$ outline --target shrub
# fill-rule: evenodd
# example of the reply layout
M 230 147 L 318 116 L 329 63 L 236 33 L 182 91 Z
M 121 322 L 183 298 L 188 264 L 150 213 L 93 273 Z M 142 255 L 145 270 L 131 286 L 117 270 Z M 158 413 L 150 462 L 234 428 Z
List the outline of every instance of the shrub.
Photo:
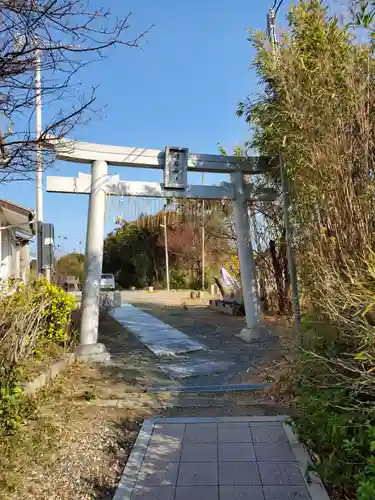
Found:
M 293 424 L 298 436 L 312 452 L 316 469 L 326 484 L 334 490 L 338 498 L 365 500 L 373 500 L 375 488 L 375 412 L 373 406 L 375 394 L 371 380 L 372 374 L 371 366 L 372 354 L 370 344 L 365 352 L 356 353 L 352 351 L 358 340 L 353 336 L 351 344 L 338 326 L 329 322 L 327 316 L 321 315 L 317 317 L 304 317 L 303 325 L 305 338 L 304 349 L 300 351 L 292 371 L 290 387 L 297 412 Z
M 360 35 L 360 44 L 352 23 L 332 14 L 332 3 L 325 0 L 297 0 L 291 7 L 288 17 L 288 29 L 278 37 L 277 52 L 270 50 L 268 37 L 261 33 L 253 33 L 251 37 L 256 53 L 254 63 L 257 73 L 264 83 L 264 93 L 257 99 L 252 96 L 238 110 L 255 129 L 249 146 L 268 156 L 277 157 L 282 146 L 291 202 L 290 217 L 293 228 L 293 242 L 297 257 L 302 303 L 313 310 L 316 317 L 303 336 L 303 349 L 294 368 L 292 387 L 297 413 L 295 427 L 300 437 L 316 455 L 316 465 L 323 478 L 333 486 L 339 495 L 334 498 L 367 500 L 375 498 L 374 449 L 375 354 L 374 339 L 375 315 L 375 259 L 372 251 L 375 247 L 375 209 L 374 158 L 375 142 L 373 105 L 375 96 L 374 21 L 373 2 L 350 2 L 354 12 L 354 26 L 362 20 L 365 30 Z M 275 171 L 267 176 L 269 184 L 278 188 L 280 179 Z M 267 230 L 266 239 L 272 239 L 272 232 Z M 281 226 L 280 216 L 275 212 L 276 219 Z
M 6 434 L 13 433 L 34 410 L 33 402 L 22 394 L 21 384 L 24 379 L 22 367 L 26 364 L 27 359 L 43 352 L 46 347 L 52 343 L 66 343 L 69 339 L 69 326 L 71 313 L 75 308 L 75 299 L 56 286 L 42 279 L 31 286 L 20 286 L 15 294 L 0 301 L 0 356 L 2 360 L 0 368 L 0 434 Z
M 68 327 L 72 311 L 76 308 L 76 299 L 62 289 L 44 279 L 40 279 L 34 285 L 27 287 L 21 286 L 16 293 L 8 299 L 7 309 L 10 314 L 13 319 L 19 314 L 27 314 L 27 311 L 31 311 L 38 309 L 40 315 L 40 319 L 43 323 L 43 331 L 40 337 L 47 341 L 60 342 L 65 343 L 68 339 Z M 10 313 L 10 309 L 14 310 Z
M 36 410 L 34 399 L 24 396 L 16 373 L 0 373 L 0 436 L 4 436 L 12 434 L 19 429 L 23 422 L 33 414 Z
M 38 290 L 38 292 L 28 287 L 19 290 L 17 293 L 1 302 L 0 315 L 0 352 L 3 363 L 1 367 L 9 371 L 11 367 L 16 366 L 33 354 L 40 339 L 44 336 L 48 326 L 45 315 L 44 309 L 46 305 L 42 295 Z
M 175 268 L 172 268 L 170 272 L 170 284 L 171 288 L 176 289 L 185 289 L 187 285 L 187 278 L 186 274 L 183 270 Z
M 47 321 L 47 331 L 45 336 L 49 339 L 55 342 L 66 342 L 68 339 L 68 327 L 70 320 L 70 316 L 76 305 L 76 299 L 71 295 L 67 293 L 56 285 L 52 284 L 45 280 L 41 280 L 36 283 L 36 289 L 41 291 L 43 300 L 45 301 L 45 306 L 43 311 L 43 315 Z
M 372 419 L 370 414 L 356 410 L 356 401 L 354 395 L 346 390 L 335 387 L 331 389 L 301 385 L 298 395 L 298 405 L 299 414 L 294 420 L 294 427 L 299 437 L 312 451 L 315 458 L 315 468 L 322 478 L 333 488 L 340 493 L 340 498 L 354 498 L 355 491 L 359 484 L 358 479 L 363 473 L 367 464 L 367 457 L 370 457 L 371 449 L 371 438 L 368 430 L 371 426 Z
M 375 427 L 371 426 L 367 428 L 367 434 L 369 439 L 370 445 L 370 453 L 367 459 L 367 464 L 363 472 L 359 476 L 359 480 L 357 490 L 357 500 L 373 500 L 375 497 Z

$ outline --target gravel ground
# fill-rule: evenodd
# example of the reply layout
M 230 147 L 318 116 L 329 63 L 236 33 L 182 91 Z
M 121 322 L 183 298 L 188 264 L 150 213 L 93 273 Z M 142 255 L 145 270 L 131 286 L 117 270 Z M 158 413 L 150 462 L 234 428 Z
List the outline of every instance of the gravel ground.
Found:
M 128 412 L 112 411 L 103 409 L 92 412 L 82 412 L 78 419 L 73 418 L 69 420 L 67 429 L 58 431 L 55 439 L 59 444 L 59 450 L 49 450 L 49 457 L 30 471 L 28 478 L 28 492 L 22 493 L 22 498 L 65 500 L 78 498 L 85 500 L 96 498 L 103 500 L 110 500 L 116 487 L 117 479 L 122 470 L 137 434 L 142 419 L 139 416 L 133 420 L 129 418 Z M 14 498 L 20 498 L 17 494 Z
M 17 438 L 8 442 L 2 441 L 0 445 L 1 462 L 0 469 L 0 496 L 2 500 L 30 499 L 41 500 L 54 499 L 58 500 L 91 499 L 110 500 L 116 487 L 118 478 L 124 466 L 143 419 L 149 416 L 147 408 L 122 409 L 96 407 L 93 401 L 86 401 L 84 396 L 91 393 L 77 393 L 74 388 L 74 381 L 85 375 L 85 366 L 79 365 L 73 367 L 53 385 L 53 392 L 46 392 L 38 398 L 38 415 L 24 427 Z
M 275 383 L 284 372 L 286 357 L 290 344 L 291 330 L 286 321 L 275 317 L 266 317 L 265 322 L 271 334 L 267 342 L 261 342 L 248 345 L 234 335 L 240 332 L 244 325 L 244 318 L 231 316 L 211 310 L 207 306 L 209 297 L 199 300 L 190 300 L 188 292 L 168 292 L 160 291 L 155 293 L 139 292 L 122 292 L 122 299 L 207 345 L 212 351 L 203 356 L 232 361 L 234 365 L 227 372 L 188 378 L 176 382 L 191 385 L 232 384 L 242 384 L 266 382 L 272 384 L 272 389 L 264 391 L 200 394 L 180 394 L 173 399 L 173 406 L 159 413 L 172 417 L 189 416 L 249 416 L 270 415 L 290 413 L 288 402 L 280 397 L 279 391 L 274 389 Z M 186 358 L 201 357 L 203 353 L 191 353 Z M 173 381 L 168 381 L 166 385 L 173 385 Z M 163 385 L 154 381 L 154 385 Z
M 266 317 L 265 322 L 271 334 L 267 340 L 246 344 L 236 336 L 245 325 L 244 318 L 230 316 L 207 308 L 208 300 L 198 301 L 189 299 L 189 295 L 185 292 L 158 292 L 154 293 L 122 292 L 122 299 L 136 306 L 136 307 L 187 334 L 192 338 L 208 346 L 210 350 L 206 352 L 191 353 L 178 358 L 182 360 L 194 359 L 227 361 L 232 364 L 226 372 L 196 376 L 184 379 L 183 383 L 190 385 L 230 384 L 251 383 L 259 383 L 259 367 L 265 362 L 276 361 L 283 356 L 280 344 L 280 338 L 286 327 L 273 317 Z

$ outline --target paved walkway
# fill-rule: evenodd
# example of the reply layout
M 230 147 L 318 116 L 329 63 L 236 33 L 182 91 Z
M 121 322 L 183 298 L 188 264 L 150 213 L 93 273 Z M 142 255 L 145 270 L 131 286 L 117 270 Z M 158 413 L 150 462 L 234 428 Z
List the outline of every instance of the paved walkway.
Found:
M 281 417 L 242 418 L 180 419 L 156 419 L 145 422 L 130 457 L 113 500 L 330 500 L 317 476 L 308 472 L 308 456 Z

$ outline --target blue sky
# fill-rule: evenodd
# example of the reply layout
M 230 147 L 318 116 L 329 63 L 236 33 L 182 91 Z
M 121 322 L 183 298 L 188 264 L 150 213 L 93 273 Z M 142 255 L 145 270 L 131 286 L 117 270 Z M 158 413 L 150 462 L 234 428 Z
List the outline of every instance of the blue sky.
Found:
M 187 1 L 157 0 L 112 0 L 112 12 L 120 16 L 128 10 L 133 12 L 130 22 L 129 39 L 150 25 L 155 25 L 142 44 L 141 50 L 118 47 L 109 51 L 106 59 L 87 68 L 80 76 L 83 87 L 89 92 L 92 86 L 98 84 L 96 107 L 102 109 L 99 117 L 94 117 L 89 124 L 75 129 L 72 135 L 75 139 L 108 144 L 163 149 L 166 144 L 187 147 L 190 151 L 200 153 L 218 153 L 218 142 L 229 150 L 249 137 L 247 126 L 235 115 L 237 103 L 249 94 L 257 91 L 256 75 L 249 68 L 253 55 L 251 46 L 247 39 L 247 28 L 265 28 L 267 10 L 271 2 L 264 0 L 194 0 Z M 88 197 L 84 196 L 44 193 L 44 221 L 54 223 L 57 244 L 64 236 L 64 251 L 80 248 L 79 242 L 85 240 Z M 35 184 L 31 181 L 12 183 L 1 187 L 1 196 L 31 208 L 35 207 Z M 160 180 L 161 172 L 126 168 L 118 169 L 111 168 L 111 172 L 120 174 L 123 180 Z M 88 172 L 88 166 L 58 162 L 45 174 L 73 176 L 79 171 Z M 106 225 L 106 231 L 112 230 L 113 224 L 109 219 Z M 207 182 L 216 182 L 211 175 Z M 43 111 L 48 116 L 48 108 Z

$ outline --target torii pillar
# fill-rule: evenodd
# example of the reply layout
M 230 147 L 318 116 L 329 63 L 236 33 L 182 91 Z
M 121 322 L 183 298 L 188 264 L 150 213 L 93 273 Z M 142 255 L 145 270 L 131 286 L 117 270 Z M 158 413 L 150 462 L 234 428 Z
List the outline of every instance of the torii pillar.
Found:
M 106 162 L 101 160 L 97 160 L 92 163 L 91 170 L 91 189 L 89 197 L 89 204 L 87 226 L 85 258 L 84 284 L 81 308 L 82 313 L 81 322 L 80 343 L 76 350 L 76 355 L 87 360 L 98 361 L 109 361 L 110 355 L 103 344 L 97 342 L 98 338 L 99 313 L 100 301 L 100 287 L 103 257 L 105 219 L 106 205 L 106 195 L 105 184 L 108 172 L 108 167 Z
M 231 172 L 231 180 L 235 190 L 235 197 L 233 201 L 233 209 L 240 269 L 242 290 L 246 319 L 246 325 L 237 336 L 244 341 L 249 343 L 267 334 L 266 330 L 261 324 L 260 311 L 255 264 L 254 260 L 247 199 L 245 192 L 244 176 L 242 172 Z

